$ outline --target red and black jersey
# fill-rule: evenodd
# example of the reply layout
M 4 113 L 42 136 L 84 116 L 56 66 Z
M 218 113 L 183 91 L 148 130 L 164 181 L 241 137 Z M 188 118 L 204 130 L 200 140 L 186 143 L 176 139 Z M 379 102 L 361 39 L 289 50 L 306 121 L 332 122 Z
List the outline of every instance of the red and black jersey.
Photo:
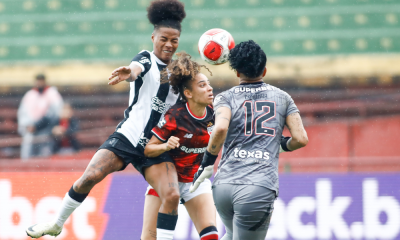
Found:
M 174 136 L 179 138 L 180 147 L 169 151 L 170 156 L 174 159 L 178 175 L 179 182 L 192 182 L 194 174 L 196 173 L 200 165 L 207 147 L 212 130 L 214 126 L 214 112 L 212 108 L 208 106 L 203 116 L 200 117 L 196 116 L 190 111 L 188 103 L 178 103 L 170 108 L 165 115 L 160 121 L 157 126 L 152 129 L 152 132 L 160 141 L 167 142 L 170 136 Z

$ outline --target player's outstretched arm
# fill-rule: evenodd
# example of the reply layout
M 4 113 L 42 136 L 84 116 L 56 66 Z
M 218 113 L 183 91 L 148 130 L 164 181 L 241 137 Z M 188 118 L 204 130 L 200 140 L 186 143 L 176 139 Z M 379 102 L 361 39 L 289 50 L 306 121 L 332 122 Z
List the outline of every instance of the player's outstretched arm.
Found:
M 292 137 L 282 137 L 281 144 L 281 148 L 285 151 L 293 151 L 306 146 L 308 143 L 308 137 L 303 125 L 300 115 L 298 112 L 289 115 L 286 119 L 286 125 L 291 134 Z
M 170 137 L 166 143 L 164 143 L 154 136 L 153 135 L 149 142 L 146 146 L 144 151 L 144 155 L 147 157 L 156 157 L 167 151 L 169 151 L 172 149 L 178 148 L 179 146 L 179 138 L 172 136 Z
M 198 187 L 206 178 L 211 178 L 213 171 L 213 166 L 218 156 L 218 154 L 221 149 L 226 138 L 227 133 L 229 126 L 231 118 L 231 110 L 226 107 L 219 107 L 215 114 L 215 125 L 210 138 L 207 149 L 204 155 L 203 160 L 198 170 L 194 176 L 193 183 L 189 191 L 194 192 Z
M 129 66 L 126 66 L 120 67 L 114 70 L 109 78 L 110 82 L 107 84 L 111 85 L 115 85 L 125 80 L 129 82 L 135 81 L 139 75 L 142 71 L 142 69 L 137 65 L 133 65 Z

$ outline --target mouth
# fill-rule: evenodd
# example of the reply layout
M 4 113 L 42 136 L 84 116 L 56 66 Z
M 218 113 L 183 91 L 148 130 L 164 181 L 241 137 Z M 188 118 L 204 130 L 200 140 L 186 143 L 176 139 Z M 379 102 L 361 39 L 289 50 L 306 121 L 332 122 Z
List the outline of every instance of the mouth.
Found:
M 163 50 L 164 53 L 171 54 L 172 52 L 173 51 Z
M 213 94 L 210 94 L 208 97 L 212 99 L 214 98 Z

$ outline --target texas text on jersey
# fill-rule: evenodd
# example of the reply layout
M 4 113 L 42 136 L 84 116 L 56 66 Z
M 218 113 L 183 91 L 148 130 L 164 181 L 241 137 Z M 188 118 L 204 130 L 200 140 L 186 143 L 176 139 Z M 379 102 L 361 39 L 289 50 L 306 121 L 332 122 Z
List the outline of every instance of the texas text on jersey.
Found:
M 152 132 L 159 140 L 164 142 L 168 141 L 169 137 L 174 136 L 179 138 L 179 148 L 171 150 L 169 153 L 175 162 L 176 169 L 177 169 L 179 182 L 191 182 L 194 175 L 197 171 L 207 147 L 212 130 L 214 126 L 213 110 L 211 107 L 207 107 L 204 115 L 200 117 L 196 116 L 191 112 L 187 103 L 178 103 L 168 110 L 164 118 L 160 120 L 159 124 L 153 128 Z
M 173 93 L 172 89 L 168 83 L 160 84 L 160 73 L 167 65 L 160 60 L 151 52 L 143 50 L 133 58 L 131 65 L 136 65 L 142 68 L 142 72 L 135 81 L 130 83 L 129 107 L 124 111 L 124 117 L 125 117 L 117 127 L 116 132 L 122 133 L 135 147 L 139 146 L 144 149 L 145 146 L 151 137 L 151 129 L 156 125 L 160 118 L 170 107 L 176 103 L 178 99 L 178 95 Z

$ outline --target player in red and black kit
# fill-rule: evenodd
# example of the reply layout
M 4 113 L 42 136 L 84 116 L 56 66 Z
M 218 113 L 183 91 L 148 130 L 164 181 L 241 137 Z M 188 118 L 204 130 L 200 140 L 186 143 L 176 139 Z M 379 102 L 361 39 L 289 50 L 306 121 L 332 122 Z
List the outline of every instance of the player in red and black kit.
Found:
M 182 101 L 171 107 L 157 125 L 152 131 L 153 135 L 146 147 L 144 153 L 148 157 L 156 157 L 167 151 L 174 161 L 178 176 L 179 185 L 168 186 L 179 188 L 181 200 L 188 212 L 200 236 L 200 240 L 218 240 L 218 235 L 216 224 L 216 211 L 211 193 L 211 183 L 208 179 L 200 184 L 196 192 L 190 194 L 189 189 L 193 180 L 193 176 L 198 170 L 207 147 L 214 124 L 214 113 L 211 105 L 213 101 L 213 94 L 212 89 L 206 76 L 200 73 L 201 65 L 191 60 L 190 54 L 182 53 L 178 53 L 178 59 L 167 66 L 167 72 L 164 74 L 170 73 L 169 82 L 175 92 L 180 94 Z M 157 215 L 161 202 L 156 192 L 149 186 L 145 196 L 144 221 L 141 240 L 154 239 L 156 232 Z M 162 232 L 157 231 L 157 238 L 161 237 Z

